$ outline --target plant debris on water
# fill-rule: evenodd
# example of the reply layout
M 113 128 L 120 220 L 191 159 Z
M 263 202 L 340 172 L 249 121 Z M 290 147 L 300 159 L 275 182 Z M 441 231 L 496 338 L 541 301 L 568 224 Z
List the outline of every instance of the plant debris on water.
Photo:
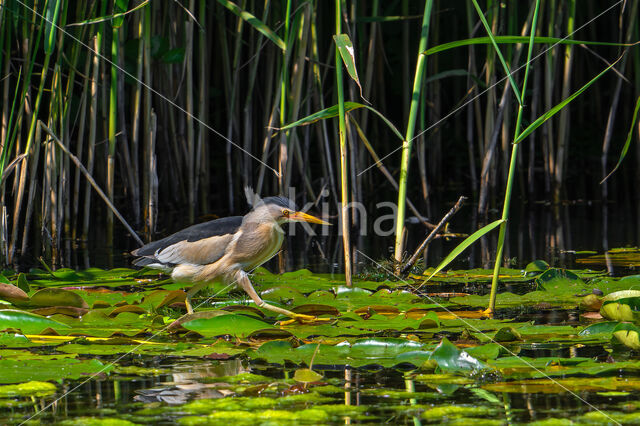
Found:
M 640 374 L 639 343 L 640 274 L 616 278 L 597 271 L 553 268 L 543 262 L 532 262 L 524 270 L 504 269 L 500 272 L 501 288 L 496 316 L 488 317 L 482 311 L 487 302 L 486 291 L 472 291 L 489 286 L 492 270 L 442 271 L 425 284 L 430 269 L 403 280 L 368 281 L 361 278 L 348 288 L 341 277 L 301 270 L 276 276 L 260 268 L 251 277 L 266 300 L 292 310 L 326 319 L 315 323 L 281 325 L 282 318 L 247 302 L 239 290 L 214 285 L 193 302 L 200 308 L 191 316 L 185 315 L 183 287 L 150 270 L 102 269 L 45 271 L 37 269 L 18 274 L 6 269 L 0 278 L 0 389 L 1 423 L 17 424 L 38 413 L 39 420 L 78 424 L 139 424 L 159 421 L 183 424 L 206 424 L 232 421 L 239 424 L 365 422 L 388 421 L 438 423 L 442 421 L 498 423 L 556 419 L 588 424 L 603 421 L 628 423 L 640 420 Z M 62 411 L 53 406 L 40 410 L 64 395 L 69 408 Z M 505 290 L 518 285 L 525 289 L 517 294 Z M 572 403 L 569 408 L 558 402 L 557 395 Z M 437 291 L 454 284 L 457 291 Z M 575 393 L 593 405 L 582 405 Z M 544 312 L 532 317 L 531 310 Z

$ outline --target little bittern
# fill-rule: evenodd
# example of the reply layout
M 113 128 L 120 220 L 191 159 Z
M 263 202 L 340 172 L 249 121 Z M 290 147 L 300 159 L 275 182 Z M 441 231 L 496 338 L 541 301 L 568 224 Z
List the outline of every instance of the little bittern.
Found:
M 255 291 L 246 273 L 267 261 L 279 251 L 284 238 L 283 223 L 297 221 L 329 225 L 320 219 L 297 210 L 295 204 L 286 197 L 267 197 L 257 202 L 253 209 L 247 215 L 222 218 L 191 226 L 160 240 L 149 243 L 131 253 L 139 257 L 133 264 L 171 271 L 171 277 L 178 282 L 194 282 L 194 286 L 188 290 L 185 302 L 188 313 L 193 313 L 191 297 L 210 283 L 217 281 L 229 284 L 236 282 L 258 306 L 293 318 L 304 319 L 314 318 L 296 314 L 288 310 L 265 303 Z

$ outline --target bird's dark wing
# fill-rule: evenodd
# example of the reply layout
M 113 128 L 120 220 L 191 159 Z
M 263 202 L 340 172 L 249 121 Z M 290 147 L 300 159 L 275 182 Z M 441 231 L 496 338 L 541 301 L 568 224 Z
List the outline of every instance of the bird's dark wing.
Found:
M 159 264 L 167 266 L 184 263 L 188 263 L 200 265 L 212 263 L 224 255 L 225 249 L 242 223 L 242 216 L 232 216 L 194 225 L 173 234 L 163 239 L 149 243 L 133 251 L 132 255 L 142 257 L 133 263 L 139 266 L 150 266 Z

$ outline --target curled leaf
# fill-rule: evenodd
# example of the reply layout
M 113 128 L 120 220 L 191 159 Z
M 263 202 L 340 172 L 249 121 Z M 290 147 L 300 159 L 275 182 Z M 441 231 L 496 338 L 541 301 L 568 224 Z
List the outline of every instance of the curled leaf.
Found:
M 2 299 L 12 303 L 13 304 L 20 304 L 21 302 L 25 302 L 29 300 L 29 296 L 21 289 L 16 286 L 10 284 L 0 283 L 0 299 Z

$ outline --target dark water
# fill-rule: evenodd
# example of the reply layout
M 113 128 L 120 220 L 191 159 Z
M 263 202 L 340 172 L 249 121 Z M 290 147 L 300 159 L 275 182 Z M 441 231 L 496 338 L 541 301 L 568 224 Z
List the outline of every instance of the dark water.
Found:
M 602 253 L 609 249 L 623 247 L 636 247 L 640 245 L 640 216 L 637 206 L 630 199 L 616 203 L 605 203 L 597 201 L 572 201 L 560 206 L 553 206 L 543 202 L 530 204 L 515 205 L 512 211 L 504 254 L 505 266 L 521 268 L 533 260 L 542 259 L 555 267 L 575 267 L 574 252 L 587 250 Z M 340 273 L 344 271 L 342 260 L 342 238 L 337 233 L 339 226 L 330 227 L 330 235 L 307 236 L 300 225 L 296 225 L 296 235 L 287 237 L 281 256 L 273 259 L 265 265 L 269 270 L 282 272 L 305 268 L 320 273 Z M 138 245 L 122 228 L 117 228 L 115 248 L 103 246 L 104 236 L 99 229 L 95 229 L 90 241 L 85 244 L 66 241 L 62 250 L 61 265 L 76 269 L 126 267 L 130 267 L 132 258 L 128 253 Z M 374 235 L 373 223 L 379 214 L 387 214 L 374 209 L 365 229 L 354 228 L 351 238 L 355 271 L 362 271 L 372 263 L 369 258 L 379 261 L 393 257 L 394 237 Z M 451 268 L 491 268 L 494 263 L 498 234 L 497 229 L 464 252 L 453 264 Z M 470 234 L 485 224 L 499 218 L 499 212 L 495 209 L 488 220 L 480 221 L 474 213 L 475 205 L 467 204 L 451 220 L 449 232 Z M 453 238 L 434 240 L 427 249 L 426 266 L 436 266 L 462 240 Z M 422 225 L 408 224 L 406 251 L 411 253 L 429 233 Z M 178 220 L 170 220 L 168 214 L 156 237 L 164 237 L 189 225 Z M 23 257 L 22 267 L 39 266 L 37 255 Z M 435 223 L 449 210 L 453 203 L 443 203 L 437 210 L 442 213 L 429 220 Z M 613 274 L 629 272 L 622 270 L 610 270 Z

